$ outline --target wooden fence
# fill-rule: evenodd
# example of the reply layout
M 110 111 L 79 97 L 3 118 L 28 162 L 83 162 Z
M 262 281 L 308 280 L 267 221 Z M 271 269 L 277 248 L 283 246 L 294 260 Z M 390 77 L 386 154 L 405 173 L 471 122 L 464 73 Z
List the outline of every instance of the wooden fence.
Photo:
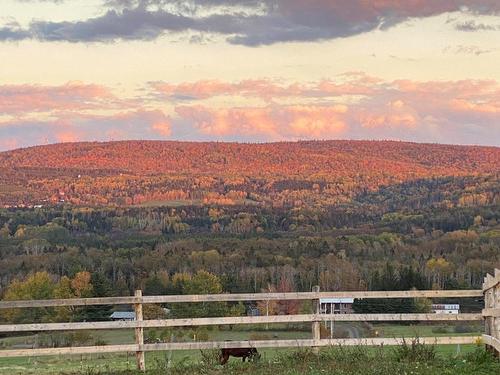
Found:
M 328 292 L 320 292 L 317 286 L 312 292 L 292 293 L 265 293 L 206 295 L 181 295 L 143 296 L 140 290 L 130 297 L 85 298 L 24 301 L 0 301 L 0 309 L 49 307 L 110 305 L 133 305 L 137 318 L 133 321 L 10 324 L 0 325 L 0 333 L 124 329 L 135 329 L 135 344 L 74 347 L 0 350 L 0 358 L 11 357 L 58 355 L 101 353 L 136 352 L 138 370 L 145 370 L 145 352 L 153 351 L 207 349 L 250 347 L 260 348 L 305 347 L 319 348 L 323 346 L 344 345 L 400 345 L 405 338 L 320 339 L 320 322 L 325 321 L 478 321 L 485 320 L 485 333 L 482 337 L 466 336 L 444 337 L 421 337 L 421 342 L 429 344 L 468 344 L 477 342 L 482 339 L 489 349 L 500 353 L 500 270 L 495 270 L 495 276 L 487 275 L 482 290 L 439 290 Z M 312 339 L 280 340 L 213 341 L 203 342 L 174 342 L 149 344 L 144 342 L 144 328 L 213 326 L 214 325 L 263 324 L 276 323 L 297 323 L 306 322 L 312 323 Z M 320 314 L 319 300 L 323 298 L 343 298 L 348 297 L 357 299 L 390 298 L 435 298 L 484 297 L 485 301 L 485 308 L 482 313 L 438 314 L 419 314 L 415 313 L 393 314 Z M 313 314 L 200 318 L 143 320 L 143 304 L 255 301 L 281 301 L 284 300 L 312 300 Z
M 493 276 L 488 274 L 484 279 L 483 288 L 485 303 L 485 308 L 482 313 L 485 320 L 485 332 L 483 336 L 483 340 L 487 347 L 498 356 L 500 352 L 500 270 L 496 269 Z

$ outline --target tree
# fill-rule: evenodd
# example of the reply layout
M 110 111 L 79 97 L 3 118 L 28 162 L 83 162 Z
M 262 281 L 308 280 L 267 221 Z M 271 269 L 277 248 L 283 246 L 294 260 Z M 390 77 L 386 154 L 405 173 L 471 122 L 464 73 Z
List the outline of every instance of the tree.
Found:
M 47 240 L 38 238 L 34 238 L 23 242 L 22 246 L 24 250 L 27 255 L 39 255 L 44 249 L 49 247 L 51 245 L 50 244 Z
M 319 281 L 321 290 L 327 291 L 350 290 L 359 290 L 362 286 L 361 278 L 358 270 L 347 260 L 342 259 L 334 254 L 328 254 L 322 259 L 321 266 L 324 269 L 320 272 Z
M 257 307 L 259 311 L 260 315 L 265 315 L 263 316 L 272 315 L 277 315 L 279 312 L 278 300 L 267 300 L 265 301 L 257 301 Z M 269 284 L 266 288 L 261 290 L 262 293 L 275 293 L 277 288 L 273 285 Z
M 52 298 L 56 285 L 50 276 L 47 272 L 38 272 L 28 277 L 25 281 L 20 281 L 16 280 L 11 283 L 4 294 L 4 300 L 23 300 L 44 299 L 48 299 Z M 9 309 L 4 311 L 3 315 L 6 320 L 13 323 L 36 322 L 43 320 L 50 320 L 50 317 L 53 317 L 53 311 L 47 308 L 33 308 L 31 309 Z
M 71 281 L 71 287 L 73 291 L 74 296 L 80 298 L 87 298 L 91 296 L 93 291 L 93 286 L 91 283 L 91 277 L 90 273 L 86 271 L 82 271 L 77 273 Z
M 182 283 L 182 294 L 221 294 L 223 289 L 219 277 L 204 270 L 200 270 L 196 274 L 189 278 L 184 275 L 181 277 L 174 275 L 173 280 L 172 279 L 174 285 Z M 179 317 L 208 317 L 225 316 L 227 312 L 227 307 L 226 303 L 220 302 L 203 302 L 199 303 L 188 303 L 180 305 L 181 304 L 173 304 L 172 309 L 174 316 Z
M 72 298 L 74 297 L 72 287 L 71 285 L 72 281 L 67 276 L 63 276 L 57 284 L 54 290 L 53 294 L 54 298 L 65 299 Z M 72 316 L 72 311 L 75 309 L 71 306 L 66 307 L 58 307 L 54 309 L 56 314 L 54 318 L 55 321 L 64 322 L 70 321 Z
M 355 300 L 353 307 L 356 312 L 363 313 L 408 313 L 415 312 L 416 309 L 414 300 L 410 299 L 402 299 L 395 298 L 391 299 L 369 299 Z M 372 275 L 370 285 L 372 290 L 390 291 L 395 290 L 404 290 L 414 288 L 416 285 L 405 285 L 403 282 L 403 277 L 407 274 L 411 274 L 411 272 L 404 269 L 401 269 L 398 273 L 390 262 L 387 262 L 382 272 L 375 271 Z
M 10 234 L 10 232 L 7 224 L 5 224 L 0 230 L 0 239 L 5 238 L 9 238 Z
M 144 295 L 162 295 L 167 293 L 169 281 L 168 274 L 164 272 L 160 272 L 153 275 L 147 278 L 144 283 Z

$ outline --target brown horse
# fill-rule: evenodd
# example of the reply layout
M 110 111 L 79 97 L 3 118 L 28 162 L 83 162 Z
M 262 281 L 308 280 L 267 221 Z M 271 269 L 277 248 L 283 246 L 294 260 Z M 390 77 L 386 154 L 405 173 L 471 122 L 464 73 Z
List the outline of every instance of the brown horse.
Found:
M 220 358 L 220 364 L 223 365 L 228 362 L 230 356 L 241 358 L 244 363 L 247 358 L 253 360 L 260 358 L 260 354 L 258 352 L 256 348 L 229 348 L 227 349 L 221 349 Z

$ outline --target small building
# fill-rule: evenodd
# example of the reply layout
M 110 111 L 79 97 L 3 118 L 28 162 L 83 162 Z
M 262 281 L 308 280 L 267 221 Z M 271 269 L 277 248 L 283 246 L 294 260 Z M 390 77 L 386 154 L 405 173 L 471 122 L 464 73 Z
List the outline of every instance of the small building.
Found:
M 460 309 L 460 305 L 458 304 L 432 304 L 431 309 L 433 313 L 440 314 L 459 314 Z
M 353 313 L 353 308 L 354 298 L 324 298 L 320 300 L 320 314 L 348 314 Z
M 255 306 L 248 306 L 246 310 L 247 317 L 248 316 L 260 316 L 260 312 L 258 308 Z
M 136 317 L 135 312 L 131 311 L 114 311 L 110 316 L 110 318 L 114 321 L 132 321 L 136 320 Z

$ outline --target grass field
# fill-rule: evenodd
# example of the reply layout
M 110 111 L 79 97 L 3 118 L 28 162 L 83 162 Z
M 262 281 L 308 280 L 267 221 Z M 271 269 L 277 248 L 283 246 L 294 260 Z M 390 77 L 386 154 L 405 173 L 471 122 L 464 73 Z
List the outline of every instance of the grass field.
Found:
M 20 374 L 101 373 L 105 371 L 132 371 L 135 367 L 135 357 L 133 353 L 124 354 L 64 356 L 0 359 L 0 374 Z M 310 338 L 311 334 L 309 330 L 277 324 L 270 326 L 270 330 L 264 330 L 262 326 L 245 326 L 232 330 L 226 329 L 222 330 L 216 329 L 204 331 L 207 336 L 203 339 L 212 340 L 279 339 Z M 453 327 L 448 325 L 399 325 L 377 324 L 370 330 L 359 323 L 337 323 L 335 327 L 340 330 L 354 331 L 365 337 L 375 330 L 382 337 L 451 336 L 459 334 L 453 332 Z M 174 366 L 181 365 L 195 365 L 202 360 L 201 351 L 177 351 L 166 353 L 146 353 L 146 361 L 150 367 L 160 363 L 165 363 L 168 359 Z M 89 332 L 92 338 L 102 340 L 107 344 L 125 344 L 134 342 L 134 332 L 130 330 L 105 330 Z M 475 350 L 475 345 L 443 345 L 435 347 L 437 354 L 443 358 L 451 356 L 464 355 Z M 33 344 L 36 339 L 35 335 L 4 338 L 0 339 L 0 345 L 5 348 L 20 347 Z M 263 362 L 271 362 L 295 352 L 295 349 L 260 349 Z M 184 331 L 181 340 L 192 340 L 192 331 Z M 461 334 L 464 335 L 479 335 L 481 326 L 473 326 L 478 331 Z M 448 330 L 448 333 L 435 333 L 436 327 Z M 374 348 L 365 348 L 366 353 L 373 353 L 378 350 Z
M 381 337 L 413 337 L 436 336 L 476 336 L 482 334 L 483 327 L 476 323 L 474 325 L 466 326 L 471 329 L 470 332 L 465 332 L 459 333 L 455 332 L 455 325 L 451 324 L 440 324 L 424 325 L 420 324 L 412 325 L 398 325 L 380 324 L 374 325 L 374 329 L 378 331 Z
M 276 350 L 272 349 L 261 350 L 262 357 L 258 363 L 242 363 L 237 359 L 231 359 L 228 365 L 223 367 L 216 363 L 216 353 L 195 351 L 181 351 L 169 353 L 146 353 L 146 361 L 149 374 L 260 374 L 314 375 L 325 374 L 423 374 L 454 374 L 495 375 L 500 373 L 500 363 L 486 359 L 481 359 L 483 350 L 474 345 L 462 345 L 458 354 L 456 345 L 434 346 L 435 356 L 432 360 L 416 358 L 410 361 L 398 359 L 396 348 L 330 348 L 321 350 L 318 358 L 307 350 L 285 349 Z M 128 354 L 99 356 L 95 355 L 33 358 L 21 358 L 2 360 L 0 366 L 0 374 L 84 374 L 89 375 L 138 374 L 135 370 L 135 357 L 133 353 Z

